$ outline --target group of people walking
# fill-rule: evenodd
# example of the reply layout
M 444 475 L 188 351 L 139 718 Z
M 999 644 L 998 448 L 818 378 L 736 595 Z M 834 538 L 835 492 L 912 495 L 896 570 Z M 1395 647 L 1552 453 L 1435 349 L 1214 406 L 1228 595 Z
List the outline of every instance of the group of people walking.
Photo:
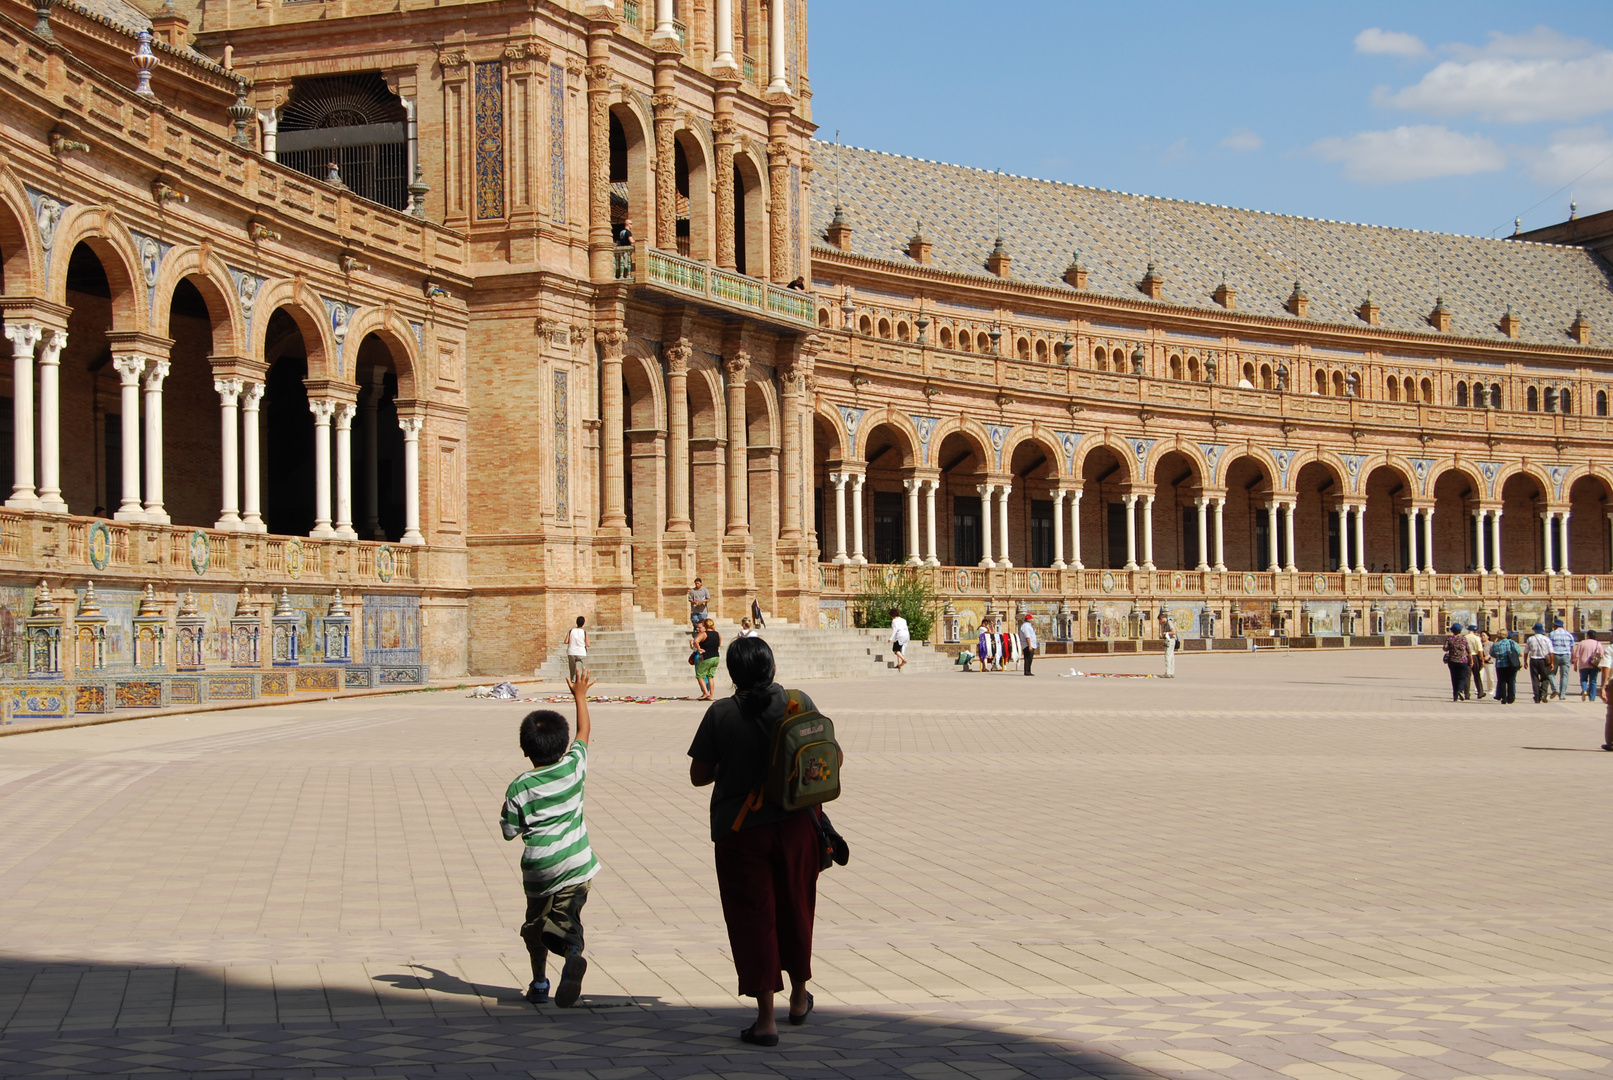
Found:
M 1540 621 L 1520 644 L 1509 631 L 1501 630 L 1493 638 L 1473 625 L 1452 624 L 1444 646 L 1443 658 L 1449 670 L 1453 701 L 1482 699 L 1488 696 L 1506 705 L 1515 702 L 1517 676 L 1527 664 L 1535 704 L 1568 698 L 1570 672 L 1578 672 L 1580 701 L 1593 701 L 1605 695 L 1609 674 L 1613 672 L 1613 651 L 1591 630 L 1578 640 L 1557 618 L 1549 635 Z

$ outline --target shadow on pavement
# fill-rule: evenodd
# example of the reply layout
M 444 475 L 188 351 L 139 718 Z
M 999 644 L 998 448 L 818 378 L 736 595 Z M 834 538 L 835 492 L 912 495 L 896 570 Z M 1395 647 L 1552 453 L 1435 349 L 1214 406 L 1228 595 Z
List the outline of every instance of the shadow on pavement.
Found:
M 986 1028 L 946 1004 L 911 1011 L 820 1005 L 806 1026 L 783 1026 L 778 1048 L 746 1047 L 737 1034 L 755 1015 L 743 1007 L 699 1008 L 646 998 L 585 994 L 576 1009 L 526 1005 L 517 987 L 479 985 L 437 968 L 405 964 L 415 973 L 375 976 L 376 991 L 295 984 L 253 985 L 230 979 L 230 969 L 35 961 L 0 959 L 0 1075 L 185 1076 L 276 1078 L 340 1076 L 430 1077 L 518 1072 L 547 1077 L 643 1076 L 667 1080 L 721 1073 L 798 1077 L 803 1073 L 930 1080 L 1101 1075 L 1143 1077 L 1162 1075 L 1079 1044 L 1027 1034 L 1022 1014 L 1011 1031 Z M 1074 1005 L 1048 1002 L 1050 1014 Z

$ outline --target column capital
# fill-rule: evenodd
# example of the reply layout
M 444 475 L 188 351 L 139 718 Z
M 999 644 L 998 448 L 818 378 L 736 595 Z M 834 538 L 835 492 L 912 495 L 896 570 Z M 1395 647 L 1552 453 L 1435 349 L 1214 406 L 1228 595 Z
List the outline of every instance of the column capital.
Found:
M 679 338 L 674 342 L 663 347 L 663 355 L 668 375 L 686 375 L 688 371 L 693 349 L 688 338 Z
M 129 353 L 113 356 L 113 368 L 119 373 L 122 384 L 128 386 L 137 386 L 141 375 L 146 367 L 146 356 Z
M 253 410 L 257 409 L 265 392 L 265 384 L 261 382 L 245 382 L 241 394 L 240 404 L 244 409 Z
M 315 419 L 316 426 L 328 425 L 338 403 L 335 399 L 313 398 L 308 401 L 309 408 Z
M 358 408 L 355 403 L 346 401 L 337 401 L 335 405 L 335 411 L 334 415 L 337 428 L 342 429 L 349 428 Z
M 236 406 L 243 389 L 243 380 L 236 378 L 215 378 L 214 383 L 214 389 L 221 397 L 225 406 Z
M 63 329 L 48 329 L 47 334 L 41 341 L 37 356 L 38 362 L 43 366 L 59 365 L 60 355 L 67 345 L 68 339 L 68 332 Z
M 748 352 L 742 350 L 737 352 L 723 361 L 724 370 L 731 380 L 738 380 L 743 378 L 751 365 L 751 358 Z
M 595 338 L 601 349 L 605 360 L 618 360 L 622 358 L 624 349 L 628 336 L 626 330 L 619 328 L 608 328 L 595 330 Z
M 426 422 L 417 416 L 399 416 L 398 421 L 398 427 L 403 429 L 403 442 L 411 442 L 419 437 L 421 428 L 425 427 Z
M 171 369 L 170 360 L 153 358 L 147 361 L 142 381 L 144 388 L 148 391 L 155 391 L 160 390 L 163 382 Z
M 852 486 L 855 491 L 861 491 L 864 485 L 867 476 L 864 473 L 859 472 L 850 474 L 850 479 Z
M 35 322 L 8 322 L 3 325 L 4 336 L 12 343 L 15 352 L 24 352 L 31 355 L 45 333 L 45 327 Z
M 997 485 L 993 483 L 983 483 L 976 485 L 977 492 L 983 497 L 989 497 L 995 490 Z

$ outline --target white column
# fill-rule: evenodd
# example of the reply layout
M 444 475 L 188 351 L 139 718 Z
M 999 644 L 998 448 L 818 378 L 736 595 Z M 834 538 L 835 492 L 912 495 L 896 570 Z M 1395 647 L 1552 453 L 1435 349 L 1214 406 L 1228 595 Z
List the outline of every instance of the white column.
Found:
M 1493 574 L 1502 574 L 1501 539 L 1501 524 L 1502 508 L 1492 509 L 1490 522 L 1491 534 L 1490 550 L 1491 570 Z
M 262 148 L 265 159 L 271 162 L 277 161 L 277 137 L 278 117 L 277 110 L 271 109 L 266 111 L 259 111 L 257 115 L 262 127 Z
M 338 402 L 335 411 L 336 489 L 335 530 L 337 536 L 346 539 L 357 539 L 357 534 L 352 524 L 352 491 L 351 436 L 352 421 L 356 412 L 356 404 L 348 402 Z
M 866 565 L 867 561 L 864 554 L 864 516 L 863 509 L 865 474 L 858 473 L 851 476 L 852 514 L 852 545 L 851 562 L 860 565 Z
M 1364 520 L 1367 507 L 1363 504 L 1354 508 L 1355 546 L 1355 571 L 1362 574 L 1366 573 L 1366 567 L 1364 537 Z
M 1127 550 L 1124 568 L 1130 572 L 1139 569 L 1136 557 L 1137 547 L 1136 522 L 1136 503 L 1138 498 L 1137 494 L 1127 494 L 1122 498 L 1125 506 L 1126 538 Z
M 769 7 L 769 28 L 770 58 L 769 67 L 771 78 L 767 91 L 768 94 L 779 93 L 789 94 L 790 88 L 786 68 L 786 23 L 783 0 L 771 0 Z
M 319 538 L 329 538 L 337 535 L 331 523 L 331 421 L 337 402 L 330 399 L 310 399 L 309 407 L 314 417 L 315 483 L 315 522 L 309 536 Z
M 1278 547 L 1278 504 L 1273 500 L 1267 505 L 1268 527 L 1268 571 L 1275 573 L 1281 570 Z
M 259 406 L 266 387 L 261 383 L 246 383 L 240 401 L 242 434 L 241 438 L 243 490 L 242 527 L 244 531 L 262 533 L 267 530 L 261 515 L 260 492 L 261 471 L 260 451 Z
M 1008 501 L 1012 490 L 1011 485 L 1004 483 L 999 489 L 998 517 L 999 521 L 999 536 L 1001 552 L 996 564 L 1001 568 L 1008 569 L 1013 567 L 1009 554 L 1009 522 Z
M 996 488 L 996 484 L 982 484 L 976 486 L 981 498 L 982 511 L 981 522 L 982 558 L 979 564 L 981 568 L 993 568 L 996 564 L 992 557 L 993 512 L 993 494 Z
M 673 0 L 655 0 L 656 26 L 651 39 L 670 38 L 676 41 L 676 32 L 674 24 L 674 7 Z
M 1418 562 L 1419 541 L 1418 536 L 1418 512 L 1415 508 L 1407 507 L 1404 511 L 1408 524 L 1408 564 L 1405 572 L 1415 575 L 1419 573 Z
M 1153 506 L 1155 499 L 1154 494 L 1147 494 L 1144 498 L 1142 540 L 1143 552 L 1143 569 L 1153 572 L 1156 568 L 1153 558 Z
M 835 553 L 832 561 L 836 564 L 844 564 L 849 561 L 847 550 L 846 487 L 849 476 L 844 473 L 829 473 L 828 480 L 833 484 L 835 493 Z
M 1064 559 L 1064 531 L 1063 524 L 1064 518 L 1063 507 L 1067 492 L 1059 488 L 1052 493 L 1053 507 L 1053 541 L 1054 557 L 1051 564 L 1051 568 L 1062 570 L 1067 565 Z
M 1541 515 L 1543 526 L 1543 558 L 1542 562 L 1544 574 L 1551 575 L 1555 574 L 1554 565 L 1553 532 L 1555 512 L 1548 511 Z
M 384 368 L 377 367 L 373 369 L 372 382 L 362 399 L 363 429 L 365 456 L 365 472 L 362 477 L 361 532 L 364 538 L 378 540 L 385 538 L 379 520 L 378 481 L 378 407 L 384 392 Z
M 1486 574 L 1486 531 L 1488 510 L 1480 509 L 1474 512 L 1475 524 L 1475 538 L 1474 561 L 1476 572 L 1480 575 Z
M 1423 512 L 1424 523 L 1423 534 L 1423 573 L 1428 574 L 1434 574 L 1432 520 L 1434 512 L 1434 507 L 1424 507 Z
M 925 564 L 931 566 L 941 565 L 938 555 L 937 534 L 937 496 L 941 481 L 937 479 L 930 479 L 927 483 L 925 494 L 926 531 L 927 537 L 927 553 Z
M 49 339 L 42 341 L 38 356 L 39 369 L 40 473 L 39 504 L 43 511 L 66 514 L 69 508 L 60 495 L 60 401 L 59 384 L 60 354 L 67 344 L 68 336 L 64 330 L 51 330 Z
M 399 425 L 404 435 L 405 495 L 405 531 L 399 542 L 406 545 L 424 545 L 424 539 L 420 530 L 420 498 L 419 435 L 424 421 L 414 417 L 399 417 Z
M 1284 505 L 1284 516 L 1286 523 L 1286 549 L 1287 561 L 1286 570 L 1291 573 L 1297 572 L 1296 551 L 1296 539 L 1295 516 L 1298 505 L 1292 501 Z
M 924 564 L 920 551 L 919 492 L 925 481 L 913 478 L 903 480 L 904 488 L 907 492 L 907 507 L 909 550 L 905 561 L 906 565 L 915 566 Z
M 1224 573 L 1227 569 L 1224 558 L 1224 514 L 1225 496 L 1216 497 L 1214 517 L 1215 557 L 1214 571 Z
M 1196 568 L 1200 572 L 1207 572 L 1210 568 L 1208 557 L 1208 524 L 1210 499 L 1200 496 L 1195 502 L 1197 517 L 1198 562 Z
M 1084 565 L 1081 556 L 1080 507 L 1083 491 L 1078 489 L 1072 493 L 1070 509 L 1071 542 L 1071 555 L 1070 566 L 1077 570 L 1084 570 Z
M 148 521 L 167 524 L 170 519 L 164 507 L 163 492 L 163 382 L 170 369 L 170 361 L 153 359 L 147 364 L 143 378 L 145 417 L 145 456 L 146 460 L 145 481 L 145 516 Z
M 1352 571 L 1349 554 L 1350 544 L 1350 532 L 1349 509 L 1347 505 L 1341 504 L 1338 511 L 1339 557 L 1339 571 L 1344 574 L 1348 574 Z
M 215 525 L 216 529 L 236 531 L 242 528 L 238 502 L 239 465 L 238 460 L 238 404 L 243 385 L 239 378 L 220 378 L 214 380 L 215 390 L 221 397 L 221 515 Z
M 714 54 L 713 67 L 737 67 L 733 50 L 734 45 L 733 24 L 733 0 L 715 0 L 714 21 Z
M 1561 539 L 1560 548 L 1561 559 L 1559 568 L 1559 572 L 1563 574 L 1572 574 L 1569 541 L 1569 523 L 1571 516 L 1571 511 L 1561 511 L 1558 519 Z
M 34 435 L 33 412 L 34 405 L 33 374 L 35 349 L 43 334 L 43 327 L 34 323 L 6 323 L 4 332 L 13 350 L 14 467 L 14 493 L 5 501 L 8 507 L 34 510 L 40 504 L 34 488 Z
M 122 355 L 114 358 L 114 366 L 120 377 L 121 401 L 121 423 L 122 479 L 120 508 L 113 514 L 116 520 L 145 521 L 145 512 L 140 501 L 140 377 L 146 363 L 146 357 L 138 355 Z

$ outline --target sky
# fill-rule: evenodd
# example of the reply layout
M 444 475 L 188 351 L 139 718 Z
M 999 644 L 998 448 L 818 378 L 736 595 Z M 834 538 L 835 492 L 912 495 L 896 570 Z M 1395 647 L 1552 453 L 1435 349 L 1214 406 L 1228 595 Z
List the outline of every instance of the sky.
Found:
M 1582 215 L 1613 208 L 1613 3 L 1222 3 L 1090 3 L 1080 0 L 810 0 L 810 76 L 818 138 L 898 154 L 1104 188 L 1311 217 L 1486 236 L 1507 236 L 1520 216 L 1525 230 L 1565 220 L 1574 199 Z M 817 184 L 832 185 L 832 161 L 820 158 Z

